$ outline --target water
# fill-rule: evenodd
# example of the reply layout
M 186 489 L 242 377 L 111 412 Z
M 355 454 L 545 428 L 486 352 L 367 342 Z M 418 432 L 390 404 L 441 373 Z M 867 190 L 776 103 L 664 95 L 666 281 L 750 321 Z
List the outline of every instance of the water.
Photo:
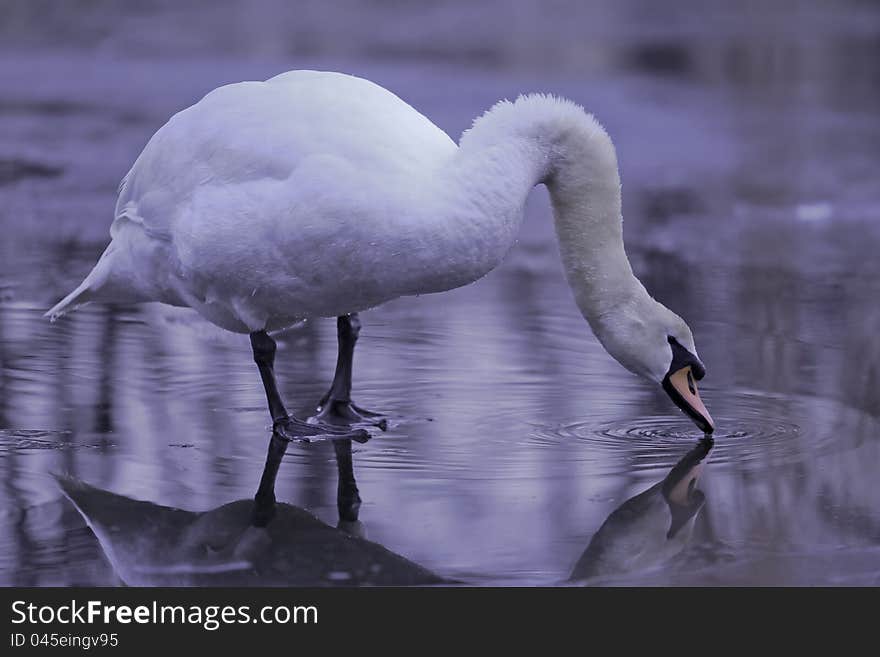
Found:
M 260 40 L 220 16 L 212 38 L 159 40 L 142 25 L 177 19 L 173 5 L 155 1 L 96 38 L 73 37 L 66 20 L 46 21 L 44 33 L 20 29 L 27 13 L 15 3 L 0 70 L 0 389 L 0 583 L 7 585 L 119 584 L 125 578 L 58 486 L 54 474 L 67 474 L 127 498 L 198 512 L 224 526 L 223 505 L 254 497 L 270 437 L 265 401 L 246 337 L 221 333 L 186 312 L 160 307 L 87 307 L 51 326 L 41 313 L 82 278 L 104 246 L 116 184 L 150 135 L 172 113 L 222 82 L 267 76 L 292 67 L 341 68 L 385 83 L 455 136 L 496 99 L 534 89 L 571 96 L 597 113 L 617 142 L 624 186 L 625 232 L 632 265 L 652 293 L 688 320 L 709 373 L 700 390 L 719 427 L 695 485 L 704 497 L 685 531 L 666 541 L 671 506 L 654 494 L 624 531 L 601 534 L 623 557 L 592 572 L 586 584 L 880 584 L 880 489 L 877 485 L 880 361 L 877 244 L 878 171 L 877 14 L 868 4 L 853 2 L 849 13 L 795 2 L 769 16 L 712 9 L 706 25 L 651 14 L 639 2 L 600 4 L 567 22 L 523 2 L 517 18 L 534 38 L 510 41 L 491 19 L 471 16 L 469 32 L 459 33 L 464 4 L 434 3 L 436 33 L 399 35 L 387 23 L 383 3 L 341 25 L 313 11 L 291 44 L 280 29 Z M 391 427 L 352 451 L 362 503 L 358 533 L 442 578 L 474 584 L 563 584 L 612 512 L 664 479 L 702 436 L 659 390 L 627 373 L 604 353 L 577 312 L 561 275 L 545 191 L 532 195 L 521 240 L 501 268 L 473 286 L 439 296 L 402 299 L 362 315 L 364 326 L 355 359 L 355 401 L 390 415 Z M 290 409 L 308 413 L 331 382 L 336 346 L 334 321 L 324 319 L 280 336 L 277 375 Z M 309 512 L 335 529 L 337 468 L 331 444 L 290 445 L 279 470 L 277 500 Z M 327 583 L 356 583 L 333 543 L 339 534 L 320 528 L 314 547 Z M 563 52 L 559 35 L 595 20 L 605 25 Z M 163 512 L 133 505 L 132 516 L 157 529 Z M 200 569 L 199 559 L 191 554 L 168 567 Z M 223 583 L 230 571 L 211 566 L 209 582 Z M 296 568 L 287 568 L 285 584 L 305 583 Z M 405 10 L 398 19 L 411 26 L 425 22 Z

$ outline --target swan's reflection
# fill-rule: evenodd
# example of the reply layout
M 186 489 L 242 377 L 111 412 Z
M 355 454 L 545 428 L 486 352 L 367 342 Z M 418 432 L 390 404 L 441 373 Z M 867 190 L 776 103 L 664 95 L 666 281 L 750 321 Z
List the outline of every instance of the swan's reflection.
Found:
M 237 500 L 207 512 L 196 513 L 135 500 L 93 487 L 74 479 L 58 477 L 61 488 L 89 524 L 120 579 L 128 585 L 264 585 L 309 586 L 334 585 L 425 585 L 451 582 L 363 537 L 357 513 L 361 502 L 353 470 L 351 440 L 333 441 L 338 469 L 337 503 L 340 523 L 334 529 L 300 507 L 275 501 L 275 480 L 289 441 L 273 434 L 259 488 L 254 500 Z M 673 467 L 663 480 L 621 505 L 605 520 L 574 567 L 569 580 L 583 581 L 660 565 L 683 550 L 692 534 L 694 521 L 706 498 L 696 486 L 700 471 L 713 444 L 711 439 L 703 439 Z
M 629 499 L 611 513 L 596 533 L 572 570 L 569 580 L 580 581 L 626 573 L 663 564 L 683 550 L 689 541 L 697 515 L 705 501 L 705 495 L 695 487 L 702 468 L 713 445 L 712 439 L 704 438 L 675 465 L 664 479 L 645 491 Z
M 360 500 L 353 472 L 350 440 L 334 441 L 339 477 L 338 491 L 339 527 L 331 527 L 300 507 L 276 502 L 274 489 L 277 473 L 288 442 L 273 434 L 256 500 L 237 500 L 207 512 L 196 513 L 135 500 L 93 487 L 72 478 L 58 477 L 61 488 L 92 529 L 120 579 L 126 584 L 141 586 L 171 585 L 184 586 L 236 585 L 285 586 L 358 585 L 423 585 L 443 583 L 443 578 L 363 537 L 357 517 Z

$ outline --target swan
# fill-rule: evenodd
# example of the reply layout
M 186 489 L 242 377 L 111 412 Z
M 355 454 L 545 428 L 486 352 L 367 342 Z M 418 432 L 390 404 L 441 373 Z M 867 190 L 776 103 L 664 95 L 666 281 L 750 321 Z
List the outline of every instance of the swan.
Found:
M 219 87 L 177 114 L 155 133 L 120 184 L 109 245 L 84 281 L 45 314 L 53 320 L 86 302 L 154 302 L 191 307 L 212 323 L 231 331 L 248 334 L 264 387 L 275 432 L 291 440 L 327 434 L 363 440 L 368 425 L 383 423 L 382 415 L 360 408 L 351 401 L 352 358 L 360 327 L 358 313 L 401 296 L 443 292 L 477 281 L 500 263 L 516 239 L 529 190 L 541 183 L 549 190 L 562 262 L 577 306 L 606 351 L 625 368 L 662 386 L 675 404 L 707 434 L 715 427 L 694 383 L 706 374 L 689 327 L 679 316 L 652 298 L 633 272 L 624 249 L 619 174 L 613 141 L 593 116 L 569 100 L 537 93 L 499 102 L 477 119 L 457 144 L 427 118 L 391 92 L 367 80 L 341 73 L 295 70 L 261 81 L 247 81 Z M 269 333 L 318 317 L 337 317 L 339 350 L 334 380 L 314 417 L 304 420 L 289 415 L 280 397 L 274 375 L 275 342 Z

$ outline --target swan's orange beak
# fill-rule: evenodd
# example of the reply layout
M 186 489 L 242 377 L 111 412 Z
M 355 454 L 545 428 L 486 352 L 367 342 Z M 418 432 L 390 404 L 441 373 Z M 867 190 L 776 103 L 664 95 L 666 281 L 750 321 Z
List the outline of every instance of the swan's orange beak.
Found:
M 664 389 L 673 401 L 684 413 L 688 415 L 701 430 L 708 434 L 714 431 L 715 426 L 711 416 L 700 398 L 690 366 L 686 366 L 666 376 L 662 384 Z

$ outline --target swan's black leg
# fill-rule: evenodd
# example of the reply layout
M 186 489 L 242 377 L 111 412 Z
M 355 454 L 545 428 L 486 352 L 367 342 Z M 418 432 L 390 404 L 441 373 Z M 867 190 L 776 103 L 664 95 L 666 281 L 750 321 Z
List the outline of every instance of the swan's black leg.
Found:
M 380 415 L 357 406 L 351 400 L 352 374 L 354 349 L 359 335 L 361 324 L 357 313 L 337 317 L 338 347 L 338 357 L 333 381 L 329 390 L 320 401 L 314 419 L 320 422 L 339 425 L 366 424 L 378 427 L 384 431 L 387 427 L 387 421 Z
M 274 360 L 276 349 L 276 342 L 264 331 L 250 333 L 254 359 L 258 366 L 265 390 L 271 417 L 273 421 L 273 431 L 285 440 L 297 440 L 307 442 L 314 437 L 331 438 L 346 438 L 360 442 L 364 442 L 369 439 L 369 434 L 363 429 L 352 430 L 343 426 L 326 424 L 320 421 L 309 423 L 288 414 L 279 394 L 274 373 Z
M 342 439 L 333 441 L 336 457 L 338 472 L 337 507 L 340 521 L 353 522 L 357 521 L 361 500 L 354 475 L 352 455 L 352 445 L 351 440 Z
M 274 364 L 276 349 L 276 342 L 264 331 L 250 333 L 250 338 L 255 362 L 258 366 L 266 394 L 270 412 L 273 422 L 277 422 L 288 416 L 288 414 L 278 391 L 274 371 Z

